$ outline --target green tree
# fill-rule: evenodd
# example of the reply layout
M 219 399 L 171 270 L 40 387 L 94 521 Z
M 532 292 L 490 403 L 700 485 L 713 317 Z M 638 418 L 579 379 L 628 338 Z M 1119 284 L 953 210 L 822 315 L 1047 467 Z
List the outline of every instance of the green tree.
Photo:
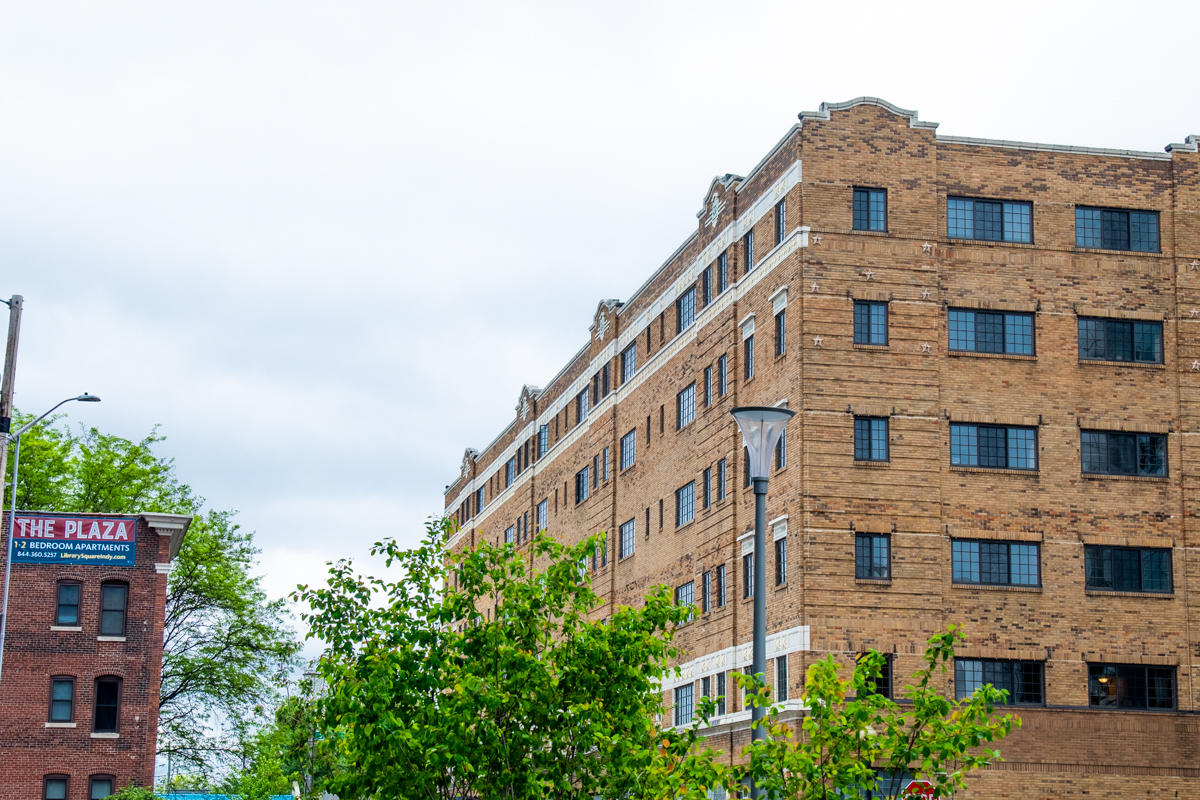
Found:
M 309 605 L 310 635 L 327 644 L 317 670 L 329 687 L 319 704 L 323 718 L 324 746 L 333 748 L 338 762 L 354 766 L 332 774 L 328 787 L 340 796 L 362 798 L 487 798 L 702 797 L 720 772 L 690 731 L 662 731 L 657 721 L 663 712 L 659 682 L 677 654 L 671 631 L 694 610 L 675 606 L 666 587 L 652 589 L 641 608 L 616 608 L 603 622 L 589 619 L 600 604 L 579 564 L 603 539 L 596 536 L 569 548 L 542 534 L 532 541 L 533 558 L 546 566 L 531 572 L 524 552 L 486 544 L 447 558 L 444 543 L 451 529 L 447 521 L 429 523 L 422 545 L 406 551 L 390 539 L 372 549 L 404 573 L 398 581 L 359 576 L 345 559 L 331 565 L 326 588 L 299 587 L 298 598 Z
M 948 797 L 964 786 L 967 772 L 999 759 L 999 752 L 982 746 L 1000 739 L 1021 723 L 1014 715 L 993 716 L 996 706 L 1004 702 L 1007 693 L 987 684 L 958 702 L 943 697 L 937 686 L 937 676 L 953 663 L 955 642 L 963 638 L 962 628 L 953 625 L 929 639 L 924 665 L 901 695 L 908 701 L 902 706 L 874 692 L 874 680 L 880 673 L 884 657 L 875 651 L 858 661 L 849 680 L 841 680 L 835 660 L 830 655 L 808 667 L 802 700 L 807 708 L 798 737 L 793 725 L 779 721 L 778 706 L 771 705 L 770 690 L 759 681 L 739 674 L 751 705 L 768 706 L 765 740 L 753 743 L 745 750 L 746 761 L 732 772 L 735 781 L 755 781 L 767 797 L 808 799 L 868 796 L 896 796 L 910 777 L 917 777 L 933 783 L 936 797 Z
M 243 728 L 276 700 L 276 687 L 293 667 L 298 644 L 288 622 L 284 599 L 268 600 L 255 573 L 258 552 L 251 533 L 238 527 L 232 511 L 211 509 L 177 476 L 174 460 L 157 455 L 155 449 L 164 439 L 155 429 L 137 442 L 90 428 L 73 430 L 58 416 L 22 436 L 17 501 L 20 508 L 68 512 L 132 513 L 149 511 L 195 515 L 168 580 L 159 729 L 159 754 L 170 757 L 172 769 L 190 773 L 201 783 L 243 757 L 236 742 L 248 739 Z M 14 429 L 30 419 L 18 413 Z M 10 485 L 13 461 L 10 457 L 6 485 Z

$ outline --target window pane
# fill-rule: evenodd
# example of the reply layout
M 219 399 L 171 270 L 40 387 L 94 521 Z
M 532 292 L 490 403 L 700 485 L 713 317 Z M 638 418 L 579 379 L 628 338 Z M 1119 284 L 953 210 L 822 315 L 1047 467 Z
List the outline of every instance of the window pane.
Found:
M 1159 252 L 1159 217 L 1157 212 L 1130 212 L 1129 218 L 1131 245 L 1131 250 L 1146 252 Z
M 113 794 L 113 783 L 112 779 L 106 778 L 93 778 L 91 781 L 89 800 L 104 800 Z
M 1112 589 L 1113 585 L 1111 555 L 1110 548 L 1085 546 L 1085 580 L 1087 588 Z
M 1007 428 L 1008 466 L 1014 469 L 1037 469 L 1036 434 L 1034 429 L 1026 428 Z
M 1009 584 L 1009 552 L 1007 543 L 981 542 L 977 544 L 979 555 L 979 579 L 981 583 L 996 584 Z
M 45 795 L 46 800 L 66 800 L 67 794 L 67 780 L 64 778 L 48 778 L 45 782 Z
M 113 680 L 100 680 L 96 681 L 94 720 L 94 730 L 98 732 L 112 732 L 117 731 L 119 682 Z
M 1079 318 L 1078 323 L 1078 336 L 1079 358 L 1102 360 L 1107 359 L 1106 332 L 1107 328 L 1104 320 L 1088 318 Z
M 1129 249 L 1129 212 L 1105 209 L 1100 212 L 1101 247 L 1105 249 L 1116 249 L 1125 250 Z
M 950 310 L 949 315 L 949 349 L 954 350 L 975 351 L 975 312 L 960 310 Z
M 1004 241 L 1030 243 L 1032 239 L 1031 233 L 1032 229 L 1031 220 L 1031 203 L 1015 203 L 1007 202 L 1003 204 L 1004 214 Z
M 977 200 L 974 203 L 974 216 L 975 238 L 983 240 L 998 241 L 1003 239 L 1002 214 L 1002 203 Z
M 1164 549 L 1147 549 L 1142 551 L 1141 565 L 1142 569 L 1142 591 L 1151 592 L 1172 592 L 1171 557 L 1171 551 Z
M 978 465 L 978 439 L 976 426 L 963 424 L 951 424 L 951 465 L 957 465 L 974 466 Z
M 1138 550 L 1134 549 L 1117 548 L 1111 551 L 1111 558 L 1113 574 L 1113 588 L 1120 591 L 1139 591 L 1141 586 L 1141 574 L 1140 555 Z
M 1136 474 L 1137 465 L 1136 442 L 1136 437 L 1128 434 L 1117 434 L 1107 433 L 1108 446 L 1109 472 L 1113 474 L 1125 474 L 1129 475 Z
M 989 312 L 975 312 L 975 339 L 977 352 L 992 353 L 1004 353 L 1004 314 Z
M 948 236 L 952 238 L 974 238 L 973 215 L 973 201 L 962 198 L 948 198 L 948 223 L 947 228 Z
M 1100 215 L 1100 209 L 1076 207 L 1076 243 L 1077 247 L 1094 248 L 1101 248 Z
M 1083 431 L 1081 435 L 1081 445 L 1082 471 L 1088 473 L 1104 473 L 1108 472 L 1107 447 L 1107 438 L 1104 433 Z
M 871 428 L 871 458 L 874 460 L 886 461 L 889 457 L 888 450 L 888 419 L 875 418 L 870 420 Z
M 122 584 L 104 584 L 102 588 L 102 597 L 100 635 L 113 636 L 123 636 L 125 632 L 125 608 L 127 592 L 127 587 Z
M 977 660 L 955 659 L 955 687 L 956 699 L 962 699 L 968 696 L 984 684 L 982 662 Z
M 1007 438 L 1006 429 L 998 427 L 980 426 L 977 428 L 978 444 L 978 465 L 984 467 L 992 467 L 1003 468 L 1008 466 L 1006 447 Z
M 1133 350 L 1132 335 L 1132 325 L 1128 322 L 1109 319 L 1106 323 L 1106 359 L 1117 361 L 1132 361 Z
M 80 584 L 58 584 L 58 599 L 56 615 L 56 625 L 77 625 L 79 620 L 79 608 Z
M 1029 585 L 1034 586 L 1039 584 L 1038 556 L 1039 546 L 1031 544 L 1010 544 L 1009 548 L 1010 556 L 1010 569 L 1011 583 L 1015 585 Z
M 1025 355 L 1032 355 L 1034 351 L 1033 344 L 1033 318 L 1031 314 L 1012 313 L 1004 315 L 1005 335 L 1005 352 L 1010 354 Z
M 952 546 L 952 580 L 956 582 L 971 582 L 976 583 L 980 582 L 980 564 L 979 543 L 970 541 L 953 541 Z
M 1133 336 L 1134 360 L 1139 362 L 1154 363 L 1162 363 L 1163 359 L 1162 324 L 1155 322 L 1134 322 L 1133 327 Z
M 1137 443 L 1138 475 L 1161 476 L 1166 474 L 1166 465 L 1165 436 L 1153 434 L 1139 434 L 1136 439 Z

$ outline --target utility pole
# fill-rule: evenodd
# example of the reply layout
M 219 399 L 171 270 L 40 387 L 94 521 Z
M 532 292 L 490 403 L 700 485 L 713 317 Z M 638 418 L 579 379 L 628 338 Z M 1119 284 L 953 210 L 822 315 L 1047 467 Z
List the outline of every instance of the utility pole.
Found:
M 7 460 L 8 441 L 13 410 L 14 379 L 15 375 L 20 324 L 23 301 L 22 295 L 14 295 L 7 301 L 0 301 L 9 305 L 9 321 L 6 350 L 2 382 L 0 382 L 0 509 L 4 508 L 4 490 Z M 4 558 L 5 562 L 9 554 L 5 552 Z

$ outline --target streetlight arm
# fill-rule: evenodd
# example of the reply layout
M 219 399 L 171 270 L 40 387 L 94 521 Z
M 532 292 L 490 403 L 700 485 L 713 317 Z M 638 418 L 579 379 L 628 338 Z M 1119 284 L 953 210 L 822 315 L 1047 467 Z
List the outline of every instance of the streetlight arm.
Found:
M 92 402 L 97 402 L 100 398 L 86 394 L 64 399 L 47 411 L 15 432 L 8 435 L 9 441 L 15 441 L 59 408 L 69 402 L 75 401 Z

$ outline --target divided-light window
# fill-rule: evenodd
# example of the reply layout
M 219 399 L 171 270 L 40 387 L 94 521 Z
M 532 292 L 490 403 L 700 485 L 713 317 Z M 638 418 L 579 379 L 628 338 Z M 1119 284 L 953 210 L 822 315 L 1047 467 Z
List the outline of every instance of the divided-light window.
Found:
M 889 460 L 889 420 L 884 417 L 854 417 L 854 457 L 856 461 L 873 461 L 884 462 Z
M 126 613 L 128 589 L 128 584 L 121 582 L 106 582 L 101 585 L 101 617 L 99 635 L 103 636 L 124 637 L 126 630 Z
M 951 465 L 959 466 L 1029 470 L 1037 470 L 1037 429 L 1032 427 L 951 423 Z
M 975 659 L 955 658 L 955 687 L 956 699 L 961 700 L 967 697 L 977 689 L 987 684 L 1007 692 L 1006 704 L 1021 705 L 1044 705 L 1044 663 L 1037 661 L 989 659 Z
M 857 188 L 853 189 L 853 230 L 878 231 L 887 231 L 887 199 L 886 190 L 875 188 Z
M 1000 201 L 953 197 L 948 197 L 947 202 L 947 235 L 951 238 L 1027 243 L 1032 242 L 1032 204 L 1028 202 Z
M 1078 351 L 1080 360 L 1099 360 L 1142 363 L 1163 363 L 1163 324 L 1158 321 L 1135 321 L 1116 319 L 1080 317 L 1078 321 Z
M 693 481 L 676 490 L 676 526 L 679 527 L 693 521 L 695 514 L 695 482 Z
M 620 468 L 622 471 L 634 465 L 636 458 L 636 428 L 627 433 L 621 438 L 619 448 Z
M 954 539 L 952 543 L 952 582 L 958 583 L 1023 586 L 1040 586 L 1039 562 L 1040 558 L 1040 544 L 1033 543 Z
M 1173 592 L 1172 569 L 1172 551 L 1168 548 L 1141 548 L 1131 547 L 1085 546 L 1085 571 L 1087 588 L 1118 591 L 1169 593 Z
M 1140 211 L 1108 208 L 1076 207 L 1076 247 L 1145 252 L 1159 252 L 1159 213 L 1155 211 Z
M 696 289 L 693 287 L 685 291 L 677 301 L 677 333 L 680 333 L 694 323 L 696 310 Z
M 1081 471 L 1086 474 L 1096 474 L 1162 477 L 1167 476 L 1167 435 L 1162 434 L 1083 430 L 1081 434 Z
M 620 525 L 619 531 L 619 549 L 618 558 L 624 558 L 633 554 L 635 550 L 636 543 L 635 526 L 636 526 L 635 519 L 631 519 Z
M 695 396 L 696 385 L 693 383 L 681 390 L 677 396 L 677 429 L 682 429 L 695 420 L 696 411 Z
M 890 569 L 890 537 L 886 534 L 859 533 L 855 534 L 855 579 L 878 580 L 887 580 L 891 578 Z
M 1089 705 L 1099 707 L 1168 710 L 1176 708 L 1176 667 L 1133 664 L 1088 663 Z
M 1017 355 L 1034 355 L 1034 317 L 1032 313 L 983 311 L 964 309 L 949 309 L 949 350 L 956 351 Z
M 588 499 L 590 490 L 590 467 L 586 466 L 576 474 L 575 483 L 575 502 L 578 504 Z
M 80 622 L 79 613 L 81 585 L 76 582 L 65 581 L 57 583 L 57 598 L 55 618 L 54 624 L 58 626 L 78 626 Z
M 877 345 L 888 345 L 888 306 L 887 302 L 865 301 L 855 301 L 853 306 L 854 320 L 854 344 Z
M 637 369 L 637 349 L 636 342 L 632 343 L 623 350 L 620 358 L 621 366 L 622 386 L 632 379 Z

